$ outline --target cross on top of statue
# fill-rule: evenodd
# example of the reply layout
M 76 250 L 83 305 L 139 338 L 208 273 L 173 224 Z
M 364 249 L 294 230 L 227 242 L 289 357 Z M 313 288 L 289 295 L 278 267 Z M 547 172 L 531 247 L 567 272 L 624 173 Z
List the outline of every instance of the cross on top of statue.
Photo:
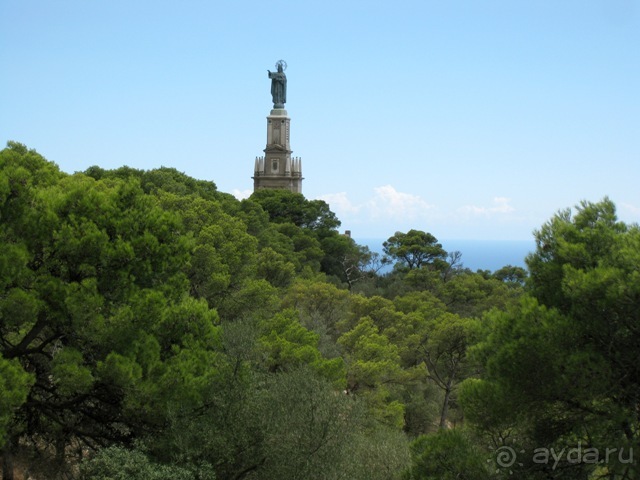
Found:
M 268 71 L 268 75 L 271 80 L 271 92 L 274 109 L 284 109 L 284 105 L 286 102 L 286 90 L 287 80 L 284 72 L 287 68 L 287 64 L 284 60 L 280 60 L 275 64 L 277 71 L 275 72 Z

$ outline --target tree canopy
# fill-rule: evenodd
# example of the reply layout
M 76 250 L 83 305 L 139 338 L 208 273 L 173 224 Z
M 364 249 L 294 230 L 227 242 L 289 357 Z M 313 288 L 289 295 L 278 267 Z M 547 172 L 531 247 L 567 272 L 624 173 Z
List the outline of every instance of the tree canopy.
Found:
M 432 234 L 417 230 L 412 229 L 405 233 L 401 232 L 397 232 L 382 244 L 385 253 L 410 269 L 418 269 L 424 266 L 429 265 L 438 266 L 440 262 L 444 262 L 447 253 L 442 246 Z
M 627 225 L 617 220 L 614 204 L 607 198 L 598 203 L 582 202 L 574 213 L 570 210 L 561 211 L 535 233 L 537 248 L 526 260 L 531 273 L 528 283 L 530 293 L 519 304 L 504 311 L 494 311 L 488 317 L 490 333 L 476 348 L 476 354 L 484 364 L 486 372 L 483 378 L 463 387 L 463 404 L 473 424 L 483 433 L 492 433 L 493 438 L 506 438 L 506 431 L 518 442 L 514 448 L 530 449 L 540 447 L 562 449 L 585 447 L 596 461 L 575 461 L 567 457 L 551 462 L 530 457 L 521 463 L 522 478 L 554 478 L 562 471 L 562 478 L 637 478 L 637 464 L 628 455 L 640 446 L 639 424 L 640 372 L 638 364 L 640 288 L 637 266 L 640 261 L 640 231 L 637 225 Z M 617 455 L 604 459 L 606 449 L 615 449 Z M 494 406 L 503 405 L 499 412 Z
M 97 166 L 69 175 L 26 146 L 11 141 L 0 153 L 0 447 L 4 480 L 14 480 L 14 472 L 46 478 L 353 479 L 503 478 L 540 479 L 638 478 L 637 460 L 628 455 L 639 448 L 639 391 L 640 228 L 620 222 L 610 199 L 561 211 L 535 232 L 536 250 L 526 260 L 527 268 L 508 265 L 494 272 L 464 269 L 460 252 L 446 252 L 433 234 L 418 230 L 397 232 L 384 243 L 385 260 L 337 231 L 340 223 L 325 202 L 284 191 L 263 190 L 242 201 L 217 190 L 215 182 L 198 180 L 171 168 L 106 170 Z M 606 462 L 573 461 L 566 456 L 546 463 L 537 448 L 592 450 L 618 449 Z M 523 453 L 505 471 L 496 454 L 507 448 Z M 397 262 L 387 274 L 379 270 L 384 261 Z

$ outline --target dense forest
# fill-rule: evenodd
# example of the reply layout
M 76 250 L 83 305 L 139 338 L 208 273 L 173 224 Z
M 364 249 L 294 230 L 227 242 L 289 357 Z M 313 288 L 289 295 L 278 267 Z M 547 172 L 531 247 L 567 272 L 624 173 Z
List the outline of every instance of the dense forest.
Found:
M 263 190 L 242 201 L 218 190 L 213 182 L 196 180 L 172 168 L 107 170 L 97 167 L 69 175 L 26 146 L 11 141 L 0 153 L 0 444 L 3 479 L 265 480 L 300 479 L 347 480 L 638 479 L 640 450 L 640 228 L 619 221 L 609 198 L 560 211 L 534 233 L 537 249 L 526 258 L 527 270 L 509 265 L 494 272 L 465 270 L 463 252 L 446 252 L 433 234 L 419 230 L 396 233 L 385 242 L 381 256 L 339 233 L 340 222 L 325 202 L 278 190 Z M 394 269 L 381 275 L 382 267 L 391 264 Z

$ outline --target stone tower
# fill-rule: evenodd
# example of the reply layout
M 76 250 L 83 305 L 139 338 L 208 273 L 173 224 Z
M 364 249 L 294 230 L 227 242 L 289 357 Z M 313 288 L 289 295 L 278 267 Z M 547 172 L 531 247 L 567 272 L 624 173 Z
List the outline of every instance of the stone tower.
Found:
M 297 157 L 291 157 L 292 151 L 290 147 L 290 119 L 284 107 L 286 100 L 286 77 L 284 73 L 287 64 L 281 60 L 276 65 L 278 72 L 269 72 L 269 76 L 272 80 L 271 90 L 273 98 L 274 107 L 267 118 L 267 142 L 264 156 L 256 157 L 254 169 L 254 191 L 265 188 L 278 189 L 286 189 L 295 193 L 302 193 L 302 180 L 301 159 Z

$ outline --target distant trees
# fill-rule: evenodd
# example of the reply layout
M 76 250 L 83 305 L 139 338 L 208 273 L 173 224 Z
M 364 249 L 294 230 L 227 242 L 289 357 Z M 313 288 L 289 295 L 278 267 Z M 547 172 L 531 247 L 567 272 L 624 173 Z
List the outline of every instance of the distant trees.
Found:
M 252 193 L 251 200 L 257 202 L 268 213 L 271 220 L 277 223 L 292 223 L 299 227 L 323 233 L 337 229 L 341 223 L 330 209 L 327 203 L 321 200 L 308 200 L 301 194 L 279 189 L 262 189 Z
M 383 250 L 387 255 L 396 260 L 410 269 L 418 269 L 426 265 L 431 265 L 437 268 L 446 259 L 447 253 L 442 246 L 432 234 L 417 230 L 412 229 L 405 233 L 397 232 L 383 243 Z
M 510 265 L 507 265 L 495 271 L 492 276 L 497 279 L 511 285 L 518 286 L 523 286 L 525 283 L 528 276 L 528 272 L 524 268 Z
M 369 265 L 374 256 L 366 247 L 359 246 L 350 238 L 340 234 L 337 230 L 341 223 L 330 209 L 327 203 L 321 200 L 307 200 L 302 194 L 290 192 L 286 190 L 262 189 L 253 193 L 247 202 L 256 202 L 269 215 L 269 219 L 276 224 L 279 231 L 294 241 L 295 249 L 308 258 L 310 253 L 319 263 L 319 270 L 341 282 L 346 282 L 350 288 L 367 275 Z

